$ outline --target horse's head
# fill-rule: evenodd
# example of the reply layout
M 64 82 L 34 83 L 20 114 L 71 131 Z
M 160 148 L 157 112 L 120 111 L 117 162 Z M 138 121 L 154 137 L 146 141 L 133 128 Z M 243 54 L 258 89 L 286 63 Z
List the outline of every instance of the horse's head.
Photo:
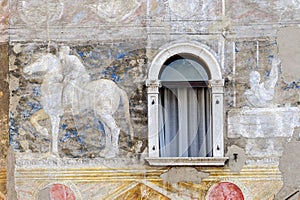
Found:
M 47 72 L 48 70 L 52 70 L 58 67 L 59 63 L 59 60 L 55 55 L 51 54 L 47 54 L 42 56 L 33 63 L 29 65 L 24 67 L 24 73 L 29 75 L 40 72 Z

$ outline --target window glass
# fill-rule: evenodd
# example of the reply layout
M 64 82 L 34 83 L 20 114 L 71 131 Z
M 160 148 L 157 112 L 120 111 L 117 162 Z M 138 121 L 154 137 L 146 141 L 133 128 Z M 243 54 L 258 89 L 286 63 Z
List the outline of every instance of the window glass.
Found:
M 162 72 L 160 76 L 160 80 L 163 81 L 207 81 L 208 79 L 208 75 L 206 71 L 203 66 L 199 63 L 191 59 L 185 58 L 180 58 L 182 59 L 177 59 L 173 61 L 166 65 Z
M 159 141 L 160 157 L 208 157 L 212 156 L 211 116 L 210 92 L 207 87 L 208 75 L 206 71 L 202 65 L 194 60 L 177 56 L 176 58 L 168 61 L 162 71 L 160 77 L 163 86 L 159 91 L 159 111 L 158 115 L 159 119 Z

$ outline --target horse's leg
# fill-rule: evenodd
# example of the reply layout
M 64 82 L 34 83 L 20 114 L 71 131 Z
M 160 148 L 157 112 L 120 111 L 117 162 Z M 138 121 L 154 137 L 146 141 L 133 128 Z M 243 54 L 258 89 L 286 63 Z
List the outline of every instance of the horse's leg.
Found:
M 105 145 L 104 149 L 100 152 L 100 156 L 103 157 L 107 156 L 106 155 L 109 151 L 112 144 L 112 137 L 111 137 L 112 135 L 110 129 L 105 125 L 107 124 L 104 124 L 105 136 Z
M 126 119 L 128 126 L 130 138 L 131 142 L 133 142 L 134 138 L 134 132 L 133 127 L 131 121 L 129 104 L 129 100 L 126 92 L 121 89 L 120 88 L 120 93 L 122 101 L 122 103 L 124 115 Z
M 47 136 L 49 135 L 48 130 L 45 128 L 41 126 L 40 127 L 39 121 L 44 120 L 49 118 L 49 116 L 45 113 L 46 112 L 42 109 L 38 111 L 33 114 L 30 119 L 31 124 L 33 125 L 36 131 L 42 135 Z
M 105 152 L 101 152 L 100 156 L 105 156 L 103 157 L 110 158 L 115 157 L 118 153 L 118 145 L 120 130 L 116 125 L 115 121 L 111 114 L 105 113 L 101 113 L 100 116 L 100 121 L 105 124 L 103 125 L 108 127 L 106 129 L 105 127 L 106 135 L 106 143 L 105 148 L 103 151 Z
M 50 115 L 52 131 L 52 135 L 51 148 L 51 154 L 55 156 L 59 156 L 58 151 L 58 139 L 59 129 L 60 117 L 57 115 Z

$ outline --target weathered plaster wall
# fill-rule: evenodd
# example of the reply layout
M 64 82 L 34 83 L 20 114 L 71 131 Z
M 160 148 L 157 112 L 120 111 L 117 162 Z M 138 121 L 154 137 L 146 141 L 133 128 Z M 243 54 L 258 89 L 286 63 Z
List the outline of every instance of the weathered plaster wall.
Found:
M 8 123 L 9 115 L 8 117 L 9 111 L 9 91 L 7 77 L 8 79 L 8 45 L 5 43 L 1 44 L 0 45 L 0 199 L 2 199 L 4 194 L 6 194 L 6 159 L 8 144 L 8 129 L 9 125 Z
M 225 0 L 210 1 L 148 0 L 112 1 L 98 0 L 81 1 L 57 0 L 25 1 L 11 0 L 9 5 L 10 15 L 9 45 L 1 45 L 0 65 L 1 69 L 0 84 L 7 92 L 0 93 L 1 107 L 0 116 L 4 118 L 1 128 L 1 141 L 6 142 L 9 134 L 2 134 L 2 127 L 7 131 L 8 106 L 10 113 L 10 146 L 16 159 L 11 172 L 10 187 L 15 187 L 18 199 L 47 199 L 65 192 L 70 199 L 129 199 L 140 198 L 147 199 L 209 199 L 218 198 L 222 188 L 234 192 L 247 199 L 272 199 L 284 184 L 278 199 L 285 197 L 300 188 L 291 181 L 295 174 L 290 173 L 289 165 L 285 165 L 288 159 L 294 161 L 297 153 L 299 129 L 299 96 L 298 43 L 300 3 L 294 0 L 259 1 L 251 0 L 247 1 Z M 147 107 L 145 81 L 147 77 L 148 69 L 157 53 L 170 45 L 180 42 L 201 43 L 207 46 L 220 64 L 223 77 L 225 81 L 225 139 L 225 152 L 229 159 L 225 167 L 169 168 L 149 167 L 143 160 L 147 155 Z M 102 152 L 109 153 L 106 149 L 105 124 L 97 113 L 97 105 L 93 96 L 100 93 L 107 94 L 108 90 L 101 87 L 85 87 L 89 81 L 95 83 L 102 78 L 111 80 L 128 95 L 129 109 L 124 106 L 126 101 L 121 101 L 117 111 L 112 115 L 120 132 L 117 156 L 108 159 Z M 43 99 L 46 95 L 53 102 L 57 102 L 55 97 L 45 93 L 44 83 L 63 88 L 73 84 L 72 77 L 78 75 L 82 81 L 57 93 L 63 95 L 73 89 L 72 103 L 56 108 L 60 113 L 57 139 L 53 133 L 47 135 L 33 124 L 37 122 L 50 133 L 52 113 L 44 113 L 47 100 Z M 250 104 L 246 94 L 251 93 L 250 74 L 256 70 L 260 75 L 262 87 L 273 77 L 273 64 L 277 57 L 282 62 L 277 64 L 276 82 L 271 100 L 262 106 Z M 45 82 L 48 73 L 40 72 L 29 75 L 25 69 L 31 66 L 41 63 L 53 69 L 55 65 L 51 65 L 47 62 L 57 61 L 62 70 L 57 79 Z M 0 16 L 0 37 L 5 42 L 8 23 L 8 8 L 7 1 L 0 1 L 0 9 L 5 14 Z M 130 117 L 134 132 L 134 137 L 130 137 L 129 126 L 123 111 L 123 107 L 130 111 Z M 67 57 L 74 60 L 71 64 L 58 53 L 65 46 L 71 47 Z M 10 102 L 9 106 L 6 77 L 8 72 L 8 48 L 9 50 L 9 80 Z M 88 106 L 79 113 L 73 106 L 77 102 Z M 57 142 L 59 156 L 53 156 L 53 141 Z M 6 147 L 1 145 L 1 157 L 5 158 Z M 84 80 L 83 72 L 87 73 L 88 80 Z M 296 160 L 292 167 L 299 168 Z M 111 132 L 118 130 L 109 127 Z M 52 58 L 47 61 L 45 55 Z M 283 175 L 283 180 L 279 169 L 278 164 Z
M 282 63 L 285 67 L 283 70 L 283 81 L 287 83 L 288 85 L 287 90 L 292 89 L 299 89 L 299 83 L 300 71 L 298 66 L 299 64 L 299 58 L 298 56 L 300 52 L 299 51 L 300 40 L 298 36 L 300 32 L 300 28 L 297 26 L 293 26 L 289 27 L 284 27 L 279 29 L 278 32 L 278 39 L 277 37 L 280 58 L 281 56 Z
M 0 41 L 1 43 L 8 40 L 8 32 L 9 20 L 9 7 L 8 0 L 1 0 L 0 3 L 0 35 Z
M 6 157 L 8 145 L 8 113 L 9 95 L 9 91 L 7 79 L 8 71 L 8 45 L 6 44 L 1 44 L 0 47 L 0 101 L 0 145 L 1 143 L 0 150 L 0 194 L 1 194 L 0 198 L 4 198 L 3 197 L 2 195 L 6 193 Z
M 7 0 L 1 0 L 0 3 L 0 199 L 4 199 L 6 192 L 6 159 L 8 144 L 8 122 L 9 98 L 8 77 L 8 42 L 7 44 L 8 38 L 8 10 L 9 5 Z

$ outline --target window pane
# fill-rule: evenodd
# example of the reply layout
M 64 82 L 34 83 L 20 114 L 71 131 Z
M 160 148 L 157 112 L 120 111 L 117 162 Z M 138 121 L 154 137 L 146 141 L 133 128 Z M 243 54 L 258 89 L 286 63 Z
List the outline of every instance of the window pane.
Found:
M 173 61 L 166 66 L 163 70 L 160 76 L 160 80 L 165 81 L 207 81 L 208 79 L 208 75 L 202 65 L 192 59 L 182 58 Z
M 174 88 L 170 89 L 163 87 L 160 92 L 159 105 L 160 103 L 159 117 L 160 127 L 159 131 L 160 149 L 160 157 L 204 157 L 211 156 L 211 147 L 210 118 L 210 96 L 207 88 Z

